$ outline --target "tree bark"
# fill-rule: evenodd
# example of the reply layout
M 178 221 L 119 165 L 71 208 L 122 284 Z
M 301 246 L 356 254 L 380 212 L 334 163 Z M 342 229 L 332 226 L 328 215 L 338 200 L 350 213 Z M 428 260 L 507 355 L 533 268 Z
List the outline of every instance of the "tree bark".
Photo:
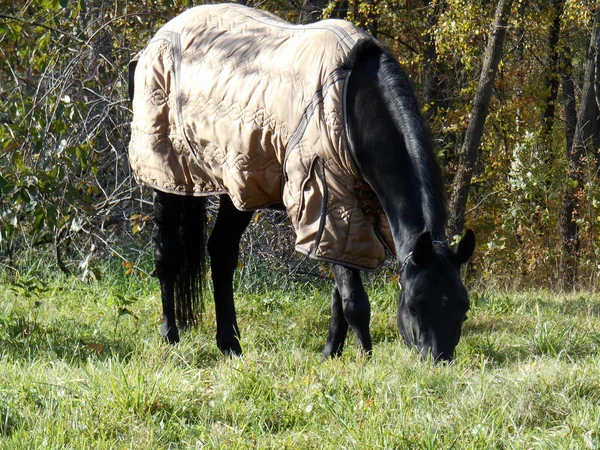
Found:
M 595 80 L 594 84 L 595 88 L 595 98 L 597 107 L 600 112 L 600 30 L 597 30 L 596 37 L 596 42 L 595 65 L 595 74 L 594 78 Z
M 367 31 L 375 38 L 378 39 L 378 16 L 376 11 L 377 9 L 377 0 L 370 0 L 370 7 L 368 15 L 368 27 Z
M 553 128 L 560 78 L 559 64 L 560 60 L 559 44 L 561 20 L 564 4 L 564 0 L 553 0 L 551 6 L 553 10 L 553 20 L 550 29 L 548 40 L 548 58 L 544 84 L 546 92 L 546 96 L 542 111 L 542 139 L 544 143 L 545 151 L 544 160 L 547 159 L 549 151 L 546 144 Z
M 457 171 L 453 185 L 453 191 L 451 199 L 449 229 L 451 236 L 461 234 L 465 223 L 465 213 L 472 176 L 473 169 L 479 149 L 496 75 L 501 58 L 507 23 L 513 0 L 498 0 L 493 27 L 493 31 L 486 49 L 480 79 L 471 110 L 471 118 L 467 129 L 459 158 Z
M 561 261 L 559 266 L 561 287 L 566 290 L 572 289 L 575 283 L 577 272 L 577 255 L 579 247 L 578 229 L 576 220 L 577 216 L 577 193 L 584 185 L 582 165 L 588 149 L 592 150 L 597 155 L 600 142 L 600 122 L 598 102 L 596 101 L 597 79 L 598 44 L 600 32 L 600 8 L 597 8 L 595 15 L 587 58 L 580 106 L 575 117 L 575 94 L 570 57 L 566 48 L 564 60 L 565 71 L 563 75 L 563 94 L 565 101 L 565 113 L 568 167 L 566 184 L 560 221 L 560 229 L 562 249 Z
M 423 89 L 423 95 L 424 103 L 427 107 L 426 116 L 429 118 L 437 116 L 439 104 L 441 98 L 442 82 L 440 78 L 440 70 L 437 59 L 437 53 L 434 36 L 434 31 L 438 21 L 439 15 L 444 6 L 444 1 L 439 1 L 432 4 L 431 0 L 424 0 L 424 7 L 427 12 L 426 20 L 427 22 L 427 29 L 424 36 L 424 66 Z
M 600 145 L 600 132 L 599 109 L 596 99 L 596 90 L 595 81 L 597 78 L 596 72 L 597 60 L 597 46 L 598 36 L 600 32 L 600 7 L 596 10 L 595 15 L 585 69 L 584 83 L 582 91 L 581 103 L 577 115 L 577 125 L 575 131 L 573 142 L 573 152 L 585 153 L 586 148 L 593 148 L 596 155 Z
M 336 19 L 346 19 L 347 16 L 349 3 L 348 0 L 337 0 L 336 3 L 335 7 L 332 12 L 331 17 L 331 18 Z
M 523 97 L 525 82 L 525 45 L 526 25 L 524 19 L 527 5 L 523 2 L 518 5 L 516 21 L 518 25 L 515 31 L 516 41 L 517 41 L 516 56 L 518 67 L 516 75 L 516 90 L 517 104 L 515 120 L 515 130 L 518 135 L 524 123 L 522 105 L 524 104 Z M 522 235 L 522 231 L 517 218 L 513 216 L 513 222 L 514 235 L 518 248 L 518 272 L 523 278 L 527 276 L 528 268 L 526 254 L 527 247 L 526 242 Z M 511 176 L 509 171 L 506 182 L 509 192 L 511 189 Z M 513 149 L 513 158 L 516 156 L 517 148 Z
M 322 14 L 324 9 L 327 4 L 327 0 L 305 0 L 302 4 L 299 17 L 299 23 L 302 24 L 314 23 L 322 18 Z
M 559 281 L 561 289 L 567 290 L 573 288 L 576 270 L 576 260 L 575 256 L 579 247 L 579 242 L 577 236 L 577 226 L 574 215 L 575 211 L 575 189 L 572 185 L 571 180 L 577 180 L 578 186 L 581 182 L 581 172 L 578 157 L 571 152 L 577 121 L 574 81 L 572 75 L 573 70 L 569 46 L 565 47 L 562 56 L 562 93 L 564 104 L 564 110 L 566 145 L 566 153 L 568 164 L 565 186 L 559 223 L 561 243 L 561 256 L 559 264 Z

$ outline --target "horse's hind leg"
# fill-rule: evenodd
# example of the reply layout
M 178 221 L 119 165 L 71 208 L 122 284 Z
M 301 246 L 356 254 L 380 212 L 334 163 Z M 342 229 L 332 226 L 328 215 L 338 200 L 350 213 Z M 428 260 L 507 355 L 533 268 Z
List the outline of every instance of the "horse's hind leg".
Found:
M 241 354 L 240 337 L 239 329 L 237 324 L 233 293 L 233 277 L 238 261 L 240 240 L 243 233 L 251 219 L 253 213 L 240 211 L 236 209 L 228 195 L 221 195 L 219 210 L 213 231 L 208 242 L 208 249 L 210 257 L 214 290 L 215 308 L 217 326 L 216 337 L 218 347 L 225 354 Z
M 359 270 L 351 269 L 338 265 L 332 265 L 336 284 L 332 305 L 332 316 L 330 322 L 329 333 L 324 353 L 325 358 L 341 355 L 348 327 L 352 329 L 359 344 L 365 353 L 370 354 L 372 349 L 372 343 L 369 330 L 370 314 L 370 306 L 367 294 L 364 289 Z

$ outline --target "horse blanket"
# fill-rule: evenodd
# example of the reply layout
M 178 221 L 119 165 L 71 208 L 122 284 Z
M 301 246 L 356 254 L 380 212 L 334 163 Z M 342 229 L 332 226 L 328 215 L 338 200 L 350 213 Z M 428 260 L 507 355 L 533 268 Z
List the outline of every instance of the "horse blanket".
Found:
M 361 41 L 374 39 L 347 21 L 327 20 L 304 26 L 295 26 L 269 13 L 235 4 L 220 4 L 191 8 L 164 25 L 134 60 L 133 115 L 129 153 L 130 165 L 139 182 L 165 192 L 197 196 L 227 193 L 239 210 L 252 210 L 274 204 L 284 204 L 296 234 L 296 249 L 312 258 L 368 270 L 377 268 L 394 247 L 387 219 L 367 184 L 363 181 L 348 152 L 345 125 L 345 90 L 350 73 L 349 56 Z

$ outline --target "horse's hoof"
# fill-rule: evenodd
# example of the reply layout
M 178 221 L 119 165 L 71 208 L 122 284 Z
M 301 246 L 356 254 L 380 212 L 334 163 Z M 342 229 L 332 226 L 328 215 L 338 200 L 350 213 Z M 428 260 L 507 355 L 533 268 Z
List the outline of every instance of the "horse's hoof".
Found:
M 230 358 L 234 357 L 234 356 L 238 357 L 242 356 L 242 352 L 241 350 L 227 349 L 221 349 L 222 354 L 227 357 Z
M 373 353 L 372 348 L 368 348 L 370 349 L 362 349 L 361 352 L 361 357 L 366 361 L 370 361 L 372 358 Z
M 337 358 L 341 357 L 342 353 L 342 348 L 334 349 L 326 347 L 323 352 L 322 355 L 323 360 L 328 360 Z
M 242 356 L 242 349 L 238 339 L 234 337 L 234 339 L 226 343 L 226 344 L 217 340 L 217 345 L 220 350 L 222 354 L 228 357 L 237 356 Z
M 171 327 L 164 324 L 161 327 L 160 333 L 165 339 L 168 343 L 173 345 L 179 343 L 180 339 L 178 330 L 175 326 Z

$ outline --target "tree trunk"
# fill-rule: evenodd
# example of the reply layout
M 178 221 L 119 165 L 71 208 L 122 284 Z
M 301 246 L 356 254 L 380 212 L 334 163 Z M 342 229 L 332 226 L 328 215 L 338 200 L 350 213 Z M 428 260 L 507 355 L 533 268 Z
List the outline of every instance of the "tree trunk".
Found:
M 544 72 L 544 97 L 543 102 L 540 106 L 541 111 L 540 124 L 540 131 L 536 148 L 537 156 L 541 162 L 540 171 L 545 189 L 541 191 L 536 191 L 530 201 L 530 207 L 549 209 L 549 193 L 553 192 L 552 185 L 554 174 L 553 166 L 557 155 L 553 146 L 553 138 L 552 133 L 555 121 L 556 106 L 560 82 L 560 49 L 559 45 L 561 26 L 565 0 L 551 0 L 549 6 L 552 20 L 549 27 L 546 66 Z M 548 236 L 547 224 L 543 221 L 536 221 L 532 226 L 537 234 Z
M 516 50 L 518 69 L 516 75 L 516 88 L 517 104 L 515 120 L 515 130 L 518 136 L 524 123 L 522 105 L 524 104 L 523 99 L 523 95 L 525 83 L 525 36 L 526 32 L 525 29 L 526 25 L 524 20 L 526 9 L 526 4 L 522 2 L 518 5 L 516 21 L 518 25 L 515 31 L 517 46 Z M 514 235 L 518 248 L 518 273 L 525 279 L 528 270 L 526 254 L 526 242 L 521 234 L 522 231 L 519 223 L 519 219 L 513 216 L 513 222 Z M 511 174 L 508 172 L 506 181 L 507 189 L 511 192 Z M 513 159 L 517 158 L 518 150 L 516 146 L 513 150 Z
M 349 3 L 348 0 L 337 0 L 334 8 L 330 17 L 330 18 L 337 19 L 346 19 L 347 16 Z
M 596 37 L 596 42 L 595 65 L 595 77 L 594 75 L 595 96 L 596 104 L 599 111 L 600 111 L 600 30 L 597 30 Z
M 593 148 L 595 155 L 600 147 L 600 132 L 599 109 L 596 99 L 596 91 L 595 80 L 597 80 L 596 70 L 597 56 L 597 46 L 598 36 L 600 32 L 600 7 L 596 10 L 585 69 L 585 75 L 580 107 L 578 111 L 576 128 L 573 143 L 574 151 L 577 152 L 585 153 L 586 148 Z
M 562 56 L 562 93 L 564 104 L 564 110 L 566 141 L 566 152 L 568 163 L 567 174 L 560 217 L 561 258 L 559 264 L 559 281 L 561 289 L 567 290 L 573 288 L 576 270 L 576 260 L 575 256 L 579 246 L 577 235 L 577 226 L 574 215 L 575 209 L 575 189 L 572 185 L 571 180 L 576 180 L 579 186 L 581 182 L 581 171 L 579 166 L 580 162 L 571 151 L 577 122 L 574 82 L 572 76 L 573 69 L 569 47 L 565 47 Z
M 553 126 L 560 79 L 559 64 L 560 58 L 559 45 L 561 18 L 564 4 L 564 0 L 552 0 L 553 16 L 553 20 L 550 29 L 548 40 L 548 57 L 544 83 L 546 92 L 546 98 L 543 106 L 541 119 L 542 123 L 542 138 L 545 154 L 543 159 L 546 161 L 551 153 L 547 145 Z
M 440 12 L 443 11 L 444 1 L 437 1 L 433 6 L 431 0 L 424 0 L 424 7 L 427 12 L 427 29 L 424 36 L 424 64 L 423 95 L 424 103 L 427 107 L 426 114 L 427 118 L 436 117 L 438 112 L 439 102 L 442 96 L 441 91 L 441 87 L 440 70 L 437 59 L 437 53 L 434 36 L 434 31 L 437 24 Z
M 600 144 L 600 126 L 599 109 L 596 100 L 596 82 L 598 78 L 596 70 L 597 65 L 598 43 L 600 31 L 600 7 L 595 14 L 594 23 L 587 58 L 580 106 L 575 119 L 574 86 L 570 58 L 565 50 L 565 72 L 563 76 L 563 95 L 566 101 L 565 112 L 567 147 L 567 159 L 568 163 L 565 193 L 563 199 L 560 227 L 562 250 L 560 269 L 561 288 L 566 289 L 572 289 L 576 278 L 577 254 L 579 247 L 578 231 L 576 219 L 577 203 L 577 192 L 584 187 L 582 164 L 588 148 L 596 153 Z
M 301 7 L 299 18 L 299 24 L 306 24 L 315 22 L 321 19 L 322 17 L 323 10 L 327 4 L 327 0 L 305 0 Z
M 471 118 L 466 132 L 464 141 L 459 158 L 457 171 L 453 186 L 453 191 L 450 206 L 450 213 L 449 230 L 451 236 L 461 234 L 464 227 L 466 208 L 474 164 L 476 160 L 491 97 L 498 66 L 501 59 L 508 18 L 513 0 L 498 0 L 493 27 L 493 31 L 486 49 L 480 79 L 471 110 Z
M 375 38 L 378 39 L 378 25 L 377 4 L 377 0 L 370 0 L 370 7 L 368 15 L 368 27 L 367 31 Z

